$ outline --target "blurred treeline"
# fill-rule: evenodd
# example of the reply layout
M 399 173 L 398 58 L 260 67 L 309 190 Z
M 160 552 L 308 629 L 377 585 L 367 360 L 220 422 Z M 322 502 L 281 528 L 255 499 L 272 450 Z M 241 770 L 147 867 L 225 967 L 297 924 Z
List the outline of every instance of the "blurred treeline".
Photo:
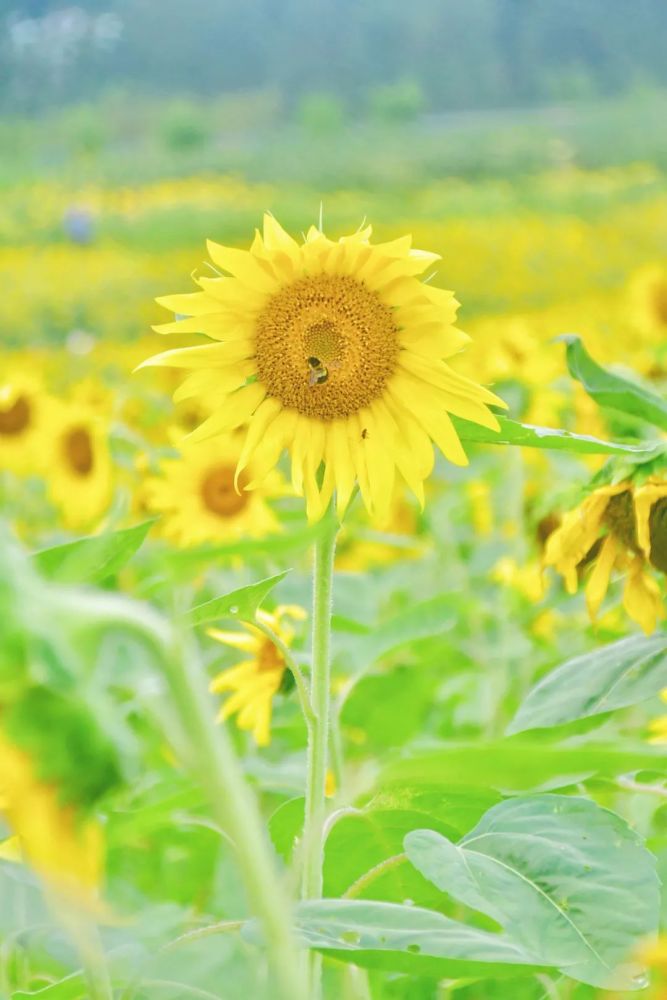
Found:
M 345 115 L 408 116 L 423 112 L 519 106 L 605 97 L 664 87 L 667 83 L 667 4 L 661 0 L 399 0 L 192 0 L 0 0 L 0 108 L 33 113 L 57 104 L 93 99 L 101 93 L 125 90 L 134 96 L 201 95 L 210 99 L 229 92 L 270 92 L 271 111 L 278 116 L 309 115 L 308 102 L 315 102 L 313 114 Z

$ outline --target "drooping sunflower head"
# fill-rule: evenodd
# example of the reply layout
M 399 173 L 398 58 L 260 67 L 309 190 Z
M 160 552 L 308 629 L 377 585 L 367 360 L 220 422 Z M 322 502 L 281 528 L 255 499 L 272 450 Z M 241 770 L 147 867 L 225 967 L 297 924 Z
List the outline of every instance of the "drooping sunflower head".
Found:
M 245 632 L 230 632 L 212 628 L 207 633 L 218 642 L 248 654 L 249 658 L 224 670 L 212 681 L 210 688 L 213 693 L 230 693 L 220 709 L 219 718 L 223 721 L 236 713 L 239 729 L 251 731 L 258 746 L 266 746 L 270 741 L 270 733 L 273 699 L 282 687 L 287 665 L 284 655 L 270 637 L 271 632 L 288 648 L 294 639 L 293 621 L 304 620 L 306 613 L 302 607 L 291 606 L 280 606 L 272 613 L 261 611 L 257 613 L 258 621 L 270 630 L 269 635 L 254 624 L 247 624 Z
M 457 304 L 453 295 L 418 279 L 438 257 L 412 248 L 409 236 L 386 243 L 370 244 L 370 227 L 334 242 L 313 226 L 302 243 L 296 243 L 269 214 L 248 252 L 209 243 L 209 252 L 219 275 L 197 278 L 201 292 L 160 298 L 162 304 L 187 318 L 157 328 L 164 333 L 203 333 L 210 338 L 207 344 L 164 352 L 144 363 L 193 369 L 174 397 L 179 400 L 204 395 L 217 401 L 211 416 L 194 432 L 193 439 L 221 434 L 248 424 L 237 470 L 239 476 L 253 458 L 256 484 L 273 469 L 285 448 L 291 453 L 293 487 L 306 498 L 309 518 L 321 518 L 335 490 L 338 513 L 342 514 L 357 483 L 368 511 L 382 520 L 389 512 L 397 472 L 423 503 L 423 484 L 433 468 L 433 441 L 450 461 L 464 465 L 467 460 L 450 415 L 461 417 L 494 429 L 498 426 L 489 404 L 504 405 L 493 393 L 454 371 L 444 360 L 458 352 L 468 339 L 454 326 Z
M 569 593 L 576 592 L 580 576 L 587 574 L 586 597 L 590 618 L 594 620 L 607 592 L 612 575 L 616 569 L 625 574 L 623 604 L 628 614 L 649 634 L 654 631 L 664 612 L 661 588 L 651 570 L 667 573 L 667 479 L 661 473 L 642 480 L 627 480 L 597 488 L 575 509 L 565 514 L 560 525 L 548 536 L 544 558 L 545 565 L 552 565 L 563 575 Z
M 178 545 L 187 546 L 208 542 L 236 539 L 246 536 L 257 537 L 279 530 L 280 524 L 266 501 L 285 493 L 286 485 L 277 470 L 269 474 L 257 489 L 247 490 L 253 474 L 252 463 L 237 478 L 236 469 L 243 439 L 238 435 L 226 435 L 221 437 L 194 443 L 186 441 L 180 443 L 180 457 L 162 462 L 160 476 L 150 477 L 145 484 L 144 494 L 147 510 L 162 514 L 161 529 L 163 534 Z

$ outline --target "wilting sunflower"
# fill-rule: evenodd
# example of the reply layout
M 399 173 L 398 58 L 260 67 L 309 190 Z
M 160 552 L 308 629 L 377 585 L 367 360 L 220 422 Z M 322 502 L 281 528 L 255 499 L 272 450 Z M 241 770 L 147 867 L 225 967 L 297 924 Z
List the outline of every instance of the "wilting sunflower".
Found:
M 223 704 L 218 717 L 223 720 L 236 713 L 239 729 L 251 731 L 258 747 L 269 745 L 273 698 L 281 688 L 287 666 L 284 656 L 267 635 L 254 625 L 246 624 L 246 632 L 232 632 L 210 629 L 207 633 L 219 642 L 249 654 L 250 658 L 222 671 L 211 683 L 210 690 L 215 693 L 232 692 Z M 258 618 L 273 631 L 286 646 L 290 645 L 294 637 L 294 630 L 289 620 L 302 620 L 307 616 L 303 608 L 296 606 L 280 606 L 272 613 L 258 611 Z
M 43 435 L 46 425 L 47 398 L 42 384 L 38 379 L 25 372 L 18 370 L 0 376 L 0 469 L 8 469 L 17 473 L 29 473 L 39 467 L 43 441 Z
M 79 817 L 74 807 L 63 805 L 57 788 L 38 779 L 33 762 L 28 754 L 11 743 L 4 734 L 0 734 L 0 814 L 5 817 L 14 836 L 4 846 L 4 857 L 10 857 L 14 860 L 25 859 L 46 882 L 49 886 L 81 901 L 92 899 L 101 882 L 104 850 L 101 829 L 94 820 Z M 11 854 L 7 852 L 7 844 L 11 844 Z
M 145 499 L 149 510 L 162 513 L 161 529 L 163 534 L 177 545 L 188 546 L 210 541 L 237 539 L 245 536 L 260 537 L 280 529 L 280 524 L 267 503 L 267 499 L 285 492 L 285 484 L 276 469 L 266 478 L 258 489 L 246 490 L 253 478 L 253 465 L 252 461 L 235 484 L 235 474 L 243 440 L 237 435 L 228 435 L 202 442 L 181 442 L 181 457 L 161 462 L 161 477 L 150 477 L 145 484 Z
M 663 615 L 663 605 L 660 587 L 651 572 L 652 567 L 663 573 L 667 572 L 667 479 L 653 476 L 642 482 L 626 481 L 597 488 L 574 510 L 568 512 L 546 542 L 544 563 L 555 567 L 562 575 L 569 593 L 576 592 L 581 574 L 587 574 L 586 599 L 590 616 L 593 621 L 605 597 L 614 569 L 626 574 L 623 603 L 628 614 L 648 634 L 655 630 L 658 621 Z
M 291 453 L 292 483 L 297 494 L 305 495 L 309 519 L 321 518 L 335 489 L 339 514 L 345 510 L 357 482 L 367 510 L 381 520 L 388 512 L 397 470 L 423 504 L 423 483 L 433 469 L 433 441 L 450 461 L 462 465 L 468 461 L 449 414 L 495 429 L 498 423 L 487 405 L 505 405 L 496 395 L 450 368 L 444 360 L 457 353 L 469 339 L 453 326 L 458 305 L 452 294 L 417 279 L 439 258 L 434 254 L 412 249 L 409 235 L 388 243 L 370 244 L 370 227 L 334 242 L 313 226 L 300 245 L 269 215 L 264 216 L 263 236 L 258 231 L 249 252 L 208 243 L 218 276 L 197 278 L 201 291 L 157 300 L 166 307 L 188 318 L 156 328 L 165 333 L 205 333 L 211 340 L 206 345 L 169 350 L 143 363 L 192 369 L 176 398 L 217 395 L 215 412 L 192 434 L 195 440 L 249 425 L 237 469 L 239 476 L 253 459 L 258 483 L 276 464 L 284 448 Z
M 57 402 L 51 406 L 49 434 L 44 443 L 48 450 L 46 457 L 48 464 L 46 470 L 48 492 L 59 509 L 65 526 L 73 530 L 89 528 L 106 511 L 112 499 L 113 481 L 113 468 L 108 442 L 108 422 L 95 410 L 85 404 Z

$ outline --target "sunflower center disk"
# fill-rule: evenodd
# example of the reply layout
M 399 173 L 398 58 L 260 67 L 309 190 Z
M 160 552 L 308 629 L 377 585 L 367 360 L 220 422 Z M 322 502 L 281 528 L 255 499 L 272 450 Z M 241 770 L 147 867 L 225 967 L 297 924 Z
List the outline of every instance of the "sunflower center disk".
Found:
M 74 473 L 82 477 L 89 475 L 93 469 L 94 461 L 94 455 L 92 443 L 89 433 L 85 428 L 74 428 L 67 433 L 64 443 L 64 451 L 66 459 Z
M 237 494 L 234 483 L 235 471 L 234 466 L 219 466 L 209 471 L 203 480 L 201 486 L 201 496 L 206 507 L 211 513 L 224 518 L 233 517 L 242 511 L 249 501 L 250 497 L 248 493 L 243 490 L 249 479 L 242 474 L 239 478 L 239 491 Z
M 257 657 L 257 666 L 259 672 L 268 672 L 281 671 L 284 667 L 284 661 L 282 656 L 273 642 L 267 640 L 262 644 Z
M 327 421 L 351 415 L 381 396 L 388 380 L 396 369 L 399 349 L 397 328 L 390 309 L 366 286 L 352 277 L 340 275 L 318 275 L 301 279 L 273 296 L 258 319 L 256 345 L 258 377 L 269 393 L 284 405 L 310 417 Z
M 0 409 L 0 435 L 7 436 L 17 436 L 29 426 L 31 416 L 29 403 L 23 396 L 19 396 L 9 408 L 5 409 Z
M 660 323 L 667 325 L 667 282 L 659 282 L 654 289 L 654 304 L 656 317 Z

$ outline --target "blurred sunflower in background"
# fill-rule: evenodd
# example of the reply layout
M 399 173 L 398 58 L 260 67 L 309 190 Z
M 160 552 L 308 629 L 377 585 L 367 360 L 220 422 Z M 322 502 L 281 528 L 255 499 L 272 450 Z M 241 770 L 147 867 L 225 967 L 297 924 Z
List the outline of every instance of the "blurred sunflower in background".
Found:
M 269 215 L 264 216 L 263 234 L 257 233 L 249 251 L 207 244 L 219 276 L 197 278 L 201 292 L 160 298 L 160 304 L 189 318 L 157 327 L 161 333 L 205 333 L 213 343 L 170 350 L 147 360 L 144 364 L 192 369 L 177 397 L 218 394 L 216 410 L 193 434 L 193 440 L 225 433 L 248 424 L 236 472 L 240 476 L 252 460 L 257 484 L 274 468 L 284 449 L 290 451 L 293 488 L 306 499 L 309 520 L 323 516 L 335 489 L 339 516 L 345 511 L 357 482 L 367 511 L 381 521 L 388 519 L 397 471 L 423 504 L 423 484 L 433 468 L 433 441 L 450 461 L 463 466 L 467 459 L 450 414 L 496 430 L 498 425 L 489 405 L 506 406 L 496 395 L 450 368 L 444 360 L 457 353 L 469 339 L 454 326 L 458 303 L 452 294 L 417 279 L 439 259 L 437 254 L 412 249 L 409 235 L 386 243 L 370 244 L 370 227 L 333 242 L 314 226 L 300 245 Z M 317 477 L 321 463 L 325 466 L 322 480 Z
M 0 469 L 7 469 L 19 474 L 33 472 L 40 464 L 40 458 L 43 459 L 43 436 L 47 426 L 48 401 L 42 380 L 20 369 L 0 375 Z
M 101 828 L 95 820 L 80 816 L 74 806 L 64 805 L 58 787 L 39 780 L 35 766 L 29 754 L 14 745 L 4 734 L 0 733 L 0 816 L 6 818 L 13 836 L 2 845 L 2 857 L 16 861 L 26 860 L 50 887 L 78 902 L 92 901 L 101 883 L 104 858 L 104 844 Z
M 181 442 L 179 458 L 163 460 L 160 467 L 161 475 L 146 479 L 144 497 L 148 511 L 162 514 L 161 529 L 163 535 L 179 546 L 191 546 L 206 542 L 264 536 L 280 529 L 280 524 L 266 501 L 286 493 L 286 483 L 275 469 L 253 490 L 253 462 L 236 479 L 236 471 L 243 440 L 237 435 L 228 435 L 202 442 Z
M 586 600 L 590 618 L 594 620 L 606 595 L 614 570 L 625 574 L 623 604 L 628 614 L 648 634 L 654 631 L 664 613 L 662 592 L 652 570 L 667 573 L 667 479 L 661 473 L 598 487 L 575 509 L 565 514 L 561 523 L 547 539 L 544 560 L 545 566 L 553 566 L 563 576 L 568 593 L 576 593 L 581 575 L 586 575 Z
M 218 642 L 248 654 L 250 658 L 224 670 L 211 682 L 210 689 L 213 693 L 231 693 L 223 704 L 218 719 L 225 720 L 236 713 L 238 727 L 243 730 L 251 731 L 257 746 L 269 745 L 273 699 L 283 685 L 287 664 L 282 652 L 266 633 L 256 626 L 248 623 L 244 632 L 231 632 L 214 629 L 208 630 L 208 634 Z M 278 606 L 272 614 L 261 610 L 257 614 L 258 621 L 267 626 L 285 646 L 291 646 L 295 633 L 292 622 L 305 620 L 306 611 L 298 606 Z
M 49 432 L 42 445 L 47 449 L 46 461 L 48 465 L 47 488 L 52 501 L 60 511 L 63 523 L 68 529 L 77 530 L 89 528 L 105 513 L 111 503 L 113 491 L 113 467 L 108 441 L 109 429 L 108 420 L 94 408 L 82 403 L 53 401 L 49 415 Z

